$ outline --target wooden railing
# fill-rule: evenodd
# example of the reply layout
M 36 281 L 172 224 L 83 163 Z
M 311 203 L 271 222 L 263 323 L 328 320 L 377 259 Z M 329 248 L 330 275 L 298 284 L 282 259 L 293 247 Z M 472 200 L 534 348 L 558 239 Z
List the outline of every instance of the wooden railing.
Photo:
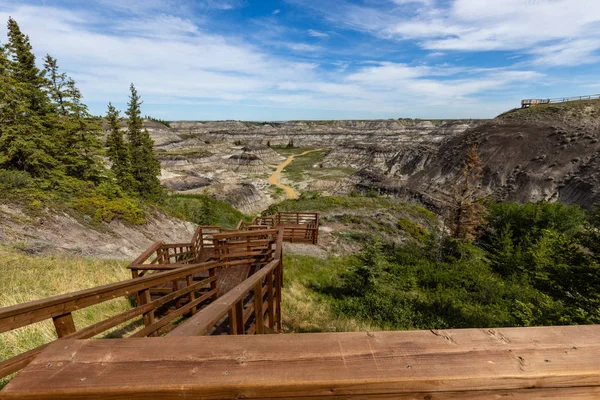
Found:
M 215 272 L 219 262 L 212 262 L 186 265 L 174 270 L 157 273 L 125 281 L 12 306 L 0 309 L 0 333 L 23 327 L 52 318 L 58 338 L 86 339 L 108 331 L 120 325 L 142 317 L 144 327 L 133 333 L 130 337 L 143 337 L 171 331 L 173 320 L 186 314 L 195 314 L 199 308 L 216 299 L 217 290 Z M 135 308 L 79 330 L 75 327 L 72 312 L 121 297 L 128 297 L 135 294 L 137 301 Z M 13 373 L 27 365 L 47 345 L 45 345 L 0 362 L 0 377 Z M 183 281 L 184 286 L 156 299 L 151 298 L 151 290 L 162 285 L 175 281 Z M 196 280 L 195 276 L 201 273 L 209 274 L 206 278 Z M 165 308 L 174 305 L 175 309 L 168 312 Z
M 202 310 L 172 331 L 168 336 L 196 336 L 205 335 L 213 330 L 217 324 L 221 325 L 226 324 L 230 335 L 257 334 L 265 334 L 265 328 L 272 332 L 281 330 L 281 307 L 282 267 L 279 258 L 268 263 L 265 267 L 219 298 L 212 304 Z M 221 320 L 227 315 L 226 321 Z
M 311 333 L 286 335 L 222 336 L 180 337 L 171 332 L 171 336 L 141 340 L 66 341 L 45 351 L 1 392 L 4 399 L 34 400 L 51 399 L 302 399 L 396 399 L 447 400 L 504 399 L 519 400 L 542 399 L 573 399 L 588 400 L 600 398 L 600 325 L 512 328 L 436 330 L 388 332 Z
M 526 108 L 544 104 L 550 104 L 567 102 L 574 101 L 589 100 L 600 99 L 600 93 L 595 95 L 580 96 L 546 99 L 525 99 L 521 101 L 522 108 Z
M 319 213 L 305 212 L 278 212 L 275 216 L 275 227 L 280 227 L 284 229 L 284 241 L 295 242 L 306 242 L 314 244 L 318 244 Z
M 240 221 L 237 228 L 239 230 L 246 230 L 261 229 L 263 225 L 274 228 L 282 228 L 284 231 L 284 241 L 291 242 L 298 242 L 318 244 L 318 231 L 320 214 L 311 212 L 277 212 L 276 215 L 257 217 L 250 222 Z
M 265 327 L 270 331 L 281 331 L 281 307 L 283 276 L 283 230 L 266 230 L 258 232 L 237 232 L 215 235 L 215 245 L 220 256 L 219 262 L 222 266 L 237 267 L 244 265 L 243 257 L 252 256 L 259 264 L 268 260 L 267 264 L 240 284 L 230 290 L 216 301 L 213 306 L 201 311 L 171 332 L 170 336 L 193 336 L 204 335 L 215 329 L 216 325 L 227 325 L 230 335 L 265 333 Z M 264 260 L 261 241 L 270 248 L 274 248 L 275 253 Z M 248 238 L 254 240 L 255 246 L 248 251 L 244 244 L 251 242 Z M 233 247 L 226 248 L 220 247 L 227 242 Z M 270 237 L 276 237 L 276 243 L 271 242 Z M 222 321 L 226 314 L 228 319 Z

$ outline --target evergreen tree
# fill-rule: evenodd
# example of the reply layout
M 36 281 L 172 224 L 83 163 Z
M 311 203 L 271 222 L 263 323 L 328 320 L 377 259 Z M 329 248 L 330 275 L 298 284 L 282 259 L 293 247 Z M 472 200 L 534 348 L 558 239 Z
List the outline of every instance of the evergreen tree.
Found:
M 59 72 L 59 68 L 56 59 L 47 54 L 44 60 L 44 69 L 48 82 L 48 92 L 51 98 L 58 107 L 59 111 L 62 115 L 67 115 L 67 110 L 66 112 L 67 105 L 65 104 L 66 100 L 65 88 L 67 87 L 68 78 L 66 73 Z
M 108 123 L 109 133 L 107 139 L 107 155 L 112 164 L 111 169 L 115 175 L 119 186 L 124 190 L 131 193 L 135 191 L 136 187 L 136 183 L 131 172 L 131 163 L 128 145 L 123 138 L 123 134 L 119 126 L 119 111 L 109 102 L 106 118 Z
M 156 199 L 160 197 L 162 193 L 162 189 L 158 176 L 160 173 L 160 164 L 154 152 L 153 146 L 154 144 L 147 130 L 143 128 L 143 122 L 140 109 L 142 102 L 133 83 L 130 87 L 131 93 L 129 97 L 130 99 L 126 113 L 128 117 L 128 136 L 130 149 L 131 165 L 132 174 L 137 184 L 137 192 L 143 197 L 149 199 Z
M 47 54 L 44 65 L 44 74 L 48 77 L 46 81 L 46 90 L 55 107 L 55 117 L 61 133 L 58 138 L 58 142 L 63 150 L 57 158 L 64 167 L 68 175 L 83 180 L 99 181 L 104 173 L 101 158 L 102 144 L 99 138 L 101 127 L 97 120 L 91 116 L 86 105 L 82 101 L 81 91 L 76 86 L 75 81 L 59 71 L 57 60 Z
M 3 85 L 7 85 L 8 91 L 3 93 L 3 102 L 0 110 L 2 123 L 0 127 L 0 167 L 8 169 L 17 169 L 26 171 L 35 177 L 46 177 L 63 173 L 55 157 L 57 150 L 55 120 L 48 115 L 54 110 L 43 88 L 46 81 L 43 74 L 35 65 L 35 57 L 31 49 L 29 38 L 22 33 L 16 21 L 11 18 L 8 22 L 8 43 L 2 57 L 4 66 L 2 73 Z

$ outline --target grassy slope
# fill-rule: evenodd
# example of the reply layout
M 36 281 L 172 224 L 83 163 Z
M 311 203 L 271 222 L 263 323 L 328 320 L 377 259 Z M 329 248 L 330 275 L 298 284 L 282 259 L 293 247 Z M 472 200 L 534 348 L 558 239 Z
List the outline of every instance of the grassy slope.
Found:
M 5 246 L 0 246 L 0 307 L 8 306 L 119 281 L 131 278 L 124 266 L 126 262 L 119 260 L 98 260 L 71 256 L 31 256 Z M 51 321 L 47 320 L 23 328 L 0 334 L 0 359 L 6 359 L 56 339 L 56 335 Z M 90 325 L 131 308 L 130 304 L 124 297 L 73 313 L 76 326 L 80 328 Z M 7 383 L 8 379 L 0 380 L 0 389 Z
M 351 318 L 335 316 L 327 297 L 315 290 L 318 287 L 325 287 L 332 286 L 346 267 L 346 259 L 342 257 L 330 257 L 326 259 L 291 254 L 284 256 L 284 284 L 282 305 L 283 330 L 288 333 L 297 332 L 357 331 L 378 330 L 378 327 Z
M 234 229 L 241 219 L 249 220 L 250 218 L 227 203 L 216 200 L 206 195 L 186 194 L 176 194 L 168 196 L 165 207 L 171 214 L 200 225 L 217 225 L 227 229 Z
M 412 241 L 422 240 L 422 231 L 415 228 L 422 226 L 433 230 L 437 223 L 437 216 L 420 206 L 401 202 L 392 198 L 356 196 L 304 198 L 297 200 L 288 200 L 271 207 L 270 211 L 317 211 L 322 213 L 322 226 L 327 227 L 343 224 L 345 228 L 332 233 L 346 241 L 360 244 L 375 236 L 379 237 L 390 235 Z M 301 255 L 285 254 L 284 259 L 285 274 L 284 278 L 283 309 L 284 329 L 289 332 L 352 331 L 382 330 L 382 328 L 366 321 L 350 318 L 334 311 L 331 297 L 324 293 L 323 289 L 338 286 L 342 275 L 349 266 L 350 256 L 335 257 L 331 256 L 326 259 Z

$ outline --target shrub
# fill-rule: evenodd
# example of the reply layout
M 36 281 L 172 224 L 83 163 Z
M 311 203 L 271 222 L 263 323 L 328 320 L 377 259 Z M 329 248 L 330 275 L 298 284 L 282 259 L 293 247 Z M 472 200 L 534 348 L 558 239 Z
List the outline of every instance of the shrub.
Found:
M 409 234 L 414 238 L 420 241 L 425 241 L 429 236 L 428 231 L 421 226 L 406 218 L 402 218 L 398 220 L 398 227 L 402 230 Z
M 168 196 L 165 201 L 165 208 L 173 214 L 200 225 L 218 225 L 228 229 L 234 228 L 241 219 L 248 220 L 248 217 L 228 204 L 204 195 L 178 195 Z
M 95 222 L 109 222 L 118 219 L 130 224 L 141 224 L 145 223 L 144 214 L 137 201 L 130 198 L 119 198 L 111 199 L 101 194 L 97 194 L 90 197 L 85 197 L 77 199 L 75 203 L 75 208 L 82 213 L 92 216 Z
M 9 189 L 17 189 L 26 188 L 31 186 L 33 182 L 32 178 L 26 171 L 12 170 L 0 170 L 0 186 Z

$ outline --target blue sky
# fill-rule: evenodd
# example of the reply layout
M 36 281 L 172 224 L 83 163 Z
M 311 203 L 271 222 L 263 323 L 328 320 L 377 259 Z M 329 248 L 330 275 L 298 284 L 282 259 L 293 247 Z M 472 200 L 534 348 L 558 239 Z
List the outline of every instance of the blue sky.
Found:
M 220 119 L 267 120 L 310 119 L 431 118 L 489 118 L 518 105 L 522 98 L 546 98 L 600 93 L 600 0 L 217 0 L 175 1 L 137 0 L 1 0 L 0 17 L 4 22 L 12 15 L 30 37 L 39 62 L 47 52 L 58 58 L 59 65 L 77 81 L 93 114 L 104 114 L 108 101 L 124 109 L 130 81 L 135 83 L 144 100 L 143 113 L 164 119 L 213 120 Z

